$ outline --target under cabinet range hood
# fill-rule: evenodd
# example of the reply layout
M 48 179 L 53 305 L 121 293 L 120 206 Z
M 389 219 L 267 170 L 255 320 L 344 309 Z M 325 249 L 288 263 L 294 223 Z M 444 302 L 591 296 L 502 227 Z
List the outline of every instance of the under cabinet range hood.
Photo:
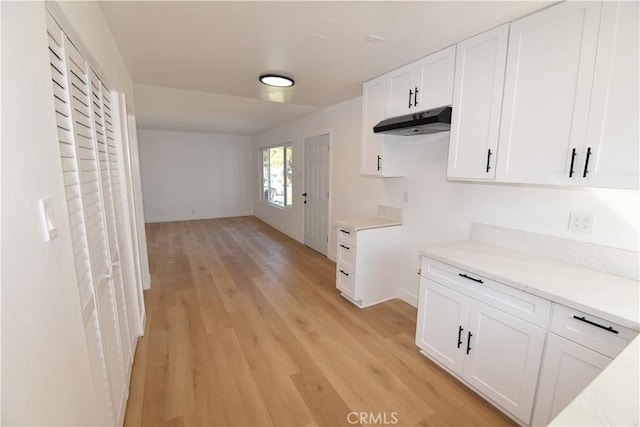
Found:
M 446 106 L 420 112 L 386 119 L 377 124 L 373 129 L 373 133 L 383 133 L 407 136 L 436 133 L 450 130 L 451 124 L 452 107 Z

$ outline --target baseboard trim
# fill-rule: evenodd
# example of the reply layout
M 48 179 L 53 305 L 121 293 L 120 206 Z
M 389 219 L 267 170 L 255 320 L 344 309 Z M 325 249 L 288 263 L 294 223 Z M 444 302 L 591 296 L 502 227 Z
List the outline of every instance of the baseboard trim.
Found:
M 414 307 L 417 307 L 418 303 L 418 299 L 417 295 L 412 294 L 407 291 L 407 290 L 403 289 L 399 289 L 398 292 L 398 298 L 406 302 Z
M 267 224 L 286 235 L 296 241 L 302 244 L 305 242 L 298 237 L 282 229 L 278 226 L 269 220 L 256 214 L 252 215 L 254 216 L 258 219 Z
M 145 218 L 145 223 L 177 222 L 184 221 L 191 221 L 211 219 L 228 218 L 241 217 L 246 216 L 250 216 L 254 215 L 252 211 L 250 212 L 236 212 L 232 213 L 212 214 L 207 214 L 191 216 L 169 216 L 153 217 Z

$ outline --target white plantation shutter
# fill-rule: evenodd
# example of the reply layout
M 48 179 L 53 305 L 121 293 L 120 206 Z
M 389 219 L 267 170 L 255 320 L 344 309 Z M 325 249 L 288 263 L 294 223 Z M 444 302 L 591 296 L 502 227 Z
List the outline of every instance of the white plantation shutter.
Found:
M 104 102 L 106 89 L 95 72 L 91 69 L 92 108 L 95 127 L 95 135 L 102 191 L 104 202 L 104 208 L 107 230 L 107 238 L 113 282 L 114 295 L 117 309 L 118 322 L 121 339 L 121 355 L 126 375 L 132 361 L 131 343 L 125 298 L 125 294 L 120 266 L 120 258 L 114 206 L 114 199 L 112 187 L 112 179 L 109 168 L 111 146 L 113 141 L 112 133 L 108 136 L 107 126 L 111 126 L 112 121 L 109 104 Z
M 102 418 L 110 424 L 114 423 L 113 409 L 99 320 L 96 305 L 93 280 L 84 211 L 81 195 L 80 174 L 78 167 L 81 149 L 75 142 L 72 117 L 71 89 L 65 52 L 65 47 L 70 44 L 57 24 L 47 14 L 47 27 L 50 59 L 58 138 L 67 203 L 69 225 L 71 233 L 79 295 L 82 308 L 85 333 L 93 377 L 95 391 Z M 82 156 L 86 158 L 88 154 L 83 152 Z
M 128 220 L 128 195 L 122 181 L 124 155 L 120 139 L 113 133 L 120 130 L 117 112 L 117 94 L 109 91 L 101 79 L 51 16 L 47 15 L 52 83 L 61 165 L 66 194 L 66 202 L 73 247 L 79 295 L 83 316 L 87 345 L 98 403 L 105 423 L 122 425 L 131 369 L 136 341 L 141 332 L 138 322 L 138 285 L 135 275 L 131 232 Z
M 104 114 L 104 123 L 108 157 L 108 165 L 113 204 L 113 209 L 117 239 L 118 258 L 113 264 L 118 267 L 120 275 L 120 287 L 122 294 L 123 308 L 127 315 L 127 321 L 130 342 L 129 349 L 131 363 L 133 359 L 133 341 L 138 337 L 131 332 L 137 329 L 137 302 L 138 296 L 135 285 L 136 281 L 135 275 L 132 245 L 133 241 L 129 228 L 127 211 L 126 194 L 123 188 L 123 155 L 120 144 L 116 144 L 115 125 L 118 110 L 114 104 L 118 102 L 117 98 L 102 84 L 102 102 Z
M 90 79 L 87 63 L 75 47 L 70 44 L 67 49 L 69 77 L 72 95 L 71 101 L 74 136 L 79 149 L 78 166 L 80 174 L 81 190 L 87 227 L 89 247 L 98 313 L 103 340 L 104 352 L 107 365 L 111 397 L 114 407 L 116 420 L 120 419 L 126 394 L 125 387 L 125 374 L 118 317 L 106 233 L 106 223 L 103 204 L 104 198 L 98 160 L 99 153 L 95 133 L 92 111 L 92 97 Z
M 109 387 L 116 421 L 120 419 L 125 383 L 122 353 L 115 299 L 106 239 L 105 221 L 102 200 L 101 186 L 91 110 L 91 96 L 87 63 L 74 46 L 69 43 L 66 47 L 68 76 L 71 90 L 71 113 L 74 137 L 78 150 L 77 160 L 89 246 L 94 288 L 104 354 L 108 371 Z

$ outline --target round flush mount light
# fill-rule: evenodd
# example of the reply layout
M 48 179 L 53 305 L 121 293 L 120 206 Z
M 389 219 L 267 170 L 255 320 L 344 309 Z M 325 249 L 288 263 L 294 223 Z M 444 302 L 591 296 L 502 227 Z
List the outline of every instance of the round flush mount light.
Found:
M 266 85 L 277 87 L 290 87 L 295 84 L 294 80 L 288 77 L 280 75 L 274 74 L 266 74 L 259 77 L 260 82 Z

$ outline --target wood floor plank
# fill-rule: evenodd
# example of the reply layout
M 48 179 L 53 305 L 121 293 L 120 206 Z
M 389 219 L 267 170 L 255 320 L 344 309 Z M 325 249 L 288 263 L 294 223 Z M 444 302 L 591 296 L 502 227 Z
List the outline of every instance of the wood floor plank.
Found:
M 414 344 L 416 309 L 398 299 L 366 309 L 359 309 L 342 298 L 335 288 L 335 264 L 320 254 L 302 245 L 254 217 L 239 217 L 193 221 L 146 224 L 153 288 L 144 292 L 147 315 L 147 329 L 137 348 L 125 421 L 125 425 L 226 426 L 328 426 L 351 425 L 348 418 L 351 412 L 364 412 L 389 418 L 393 412 L 399 425 L 478 425 L 487 426 L 514 425 L 509 419 L 422 355 Z

